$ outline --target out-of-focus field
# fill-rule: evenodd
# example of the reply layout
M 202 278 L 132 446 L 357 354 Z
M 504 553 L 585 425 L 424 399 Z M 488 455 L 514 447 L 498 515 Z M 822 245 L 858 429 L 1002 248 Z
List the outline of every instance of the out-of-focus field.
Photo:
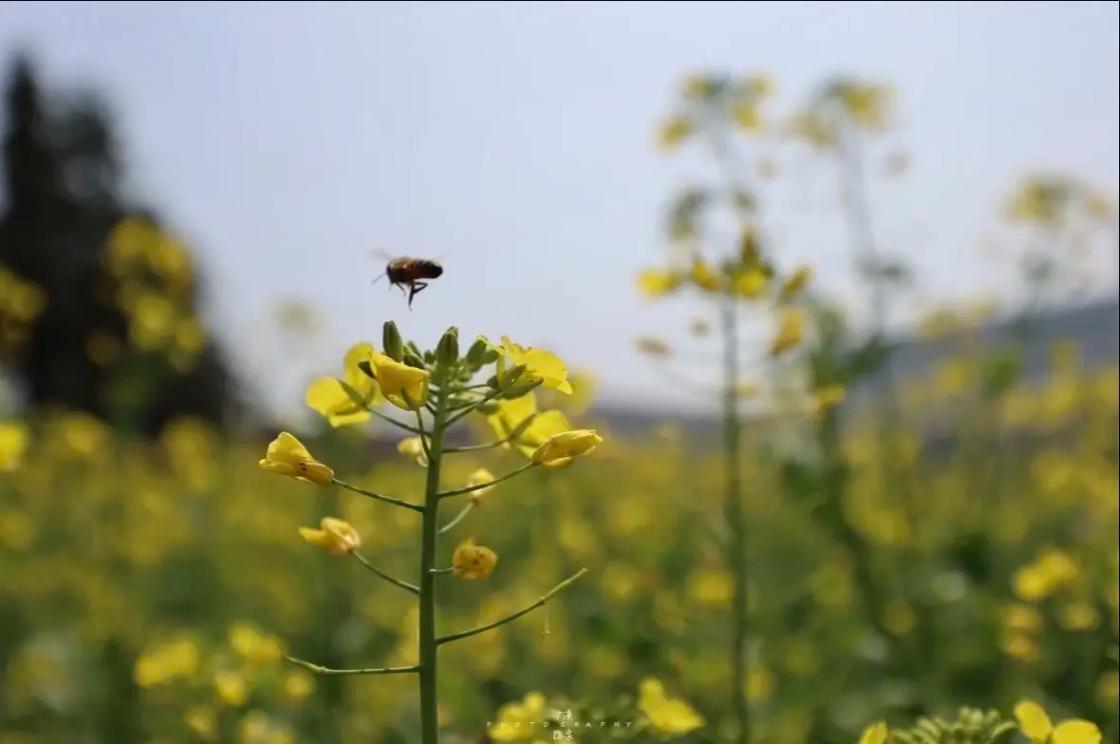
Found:
M 1077 348 L 1059 345 L 1044 384 L 992 387 L 991 363 L 979 353 L 943 359 L 926 377 L 902 382 L 900 422 L 886 432 L 855 410 L 846 419 L 841 446 L 851 488 L 835 509 L 822 495 L 834 464 L 817 445 L 820 415 L 789 411 L 751 421 L 745 442 L 752 664 L 747 686 L 761 742 L 853 741 L 867 722 L 971 705 L 1002 708 L 1025 696 L 1042 701 L 1055 718 L 1080 715 L 1117 730 L 1117 369 L 1081 370 Z M 124 440 L 88 415 L 62 413 L 29 421 L 30 441 L 0 482 L 0 742 L 37 742 L 340 741 L 416 742 L 415 680 L 410 677 L 316 678 L 281 661 L 284 650 L 334 667 L 415 662 L 415 604 L 356 565 L 301 542 L 295 531 L 327 514 L 346 517 L 363 535 L 365 556 L 402 578 L 415 575 L 416 515 L 358 496 L 272 476 L 257 468 L 263 443 L 229 441 L 200 423 L 181 419 L 150 444 Z M 501 616 L 532 600 L 580 566 L 591 572 L 537 615 L 447 648 L 442 655 L 442 718 L 445 729 L 477 742 L 502 705 L 533 690 L 605 709 L 622 703 L 651 674 L 691 701 L 710 721 L 705 736 L 717 741 L 728 675 L 725 653 L 730 582 L 721 561 L 720 471 L 714 450 L 667 423 L 640 440 L 611 436 L 595 454 L 560 474 L 534 474 L 497 487 L 456 531 L 482 539 L 500 554 L 499 568 L 487 582 L 448 582 L 447 629 Z M 425 472 L 386 446 L 376 447 L 349 428 L 306 439 L 316 455 L 348 480 L 415 501 Z M 500 473 L 514 464 L 515 453 L 483 457 L 463 453 L 447 467 L 445 482 L 456 482 L 480 464 Z

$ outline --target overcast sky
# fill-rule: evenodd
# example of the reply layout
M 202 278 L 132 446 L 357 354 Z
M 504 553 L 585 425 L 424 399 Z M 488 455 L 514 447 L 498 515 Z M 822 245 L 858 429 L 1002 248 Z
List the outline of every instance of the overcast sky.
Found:
M 663 260 L 662 212 L 672 190 L 700 172 L 694 159 L 659 157 L 650 144 L 683 74 L 696 70 L 769 71 L 779 86 L 774 111 L 789 111 L 823 79 L 837 73 L 890 82 L 898 89 L 899 123 L 879 152 L 903 148 L 913 163 L 903 180 L 874 183 L 879 240 L 911 260 L 921 277 L 920 297 L 898 310 L 902 318 L 932 301 L 1008 290 L 1011 270 L 981 250 L 999 231 L 996 208 L 1020 174 L 1041 169 L 1074 173 L 1114 194 L 1118 187 L 1118 4 L 692 4 L 272 5 L 0 4 L 0 62 L 27 48 L 51 87 L 89 86 L 102 91 L 115 113 L 133 195 L 156 208 L 204 259 L 217 324 L 252 375 L 268 368 L 285 380 L 331 369 L 350 341 L 378 337 L 381 321 L 394 317 L 407 334 L 432 344 L 446 325 L 553 348 L 576 366 L 597 371 L 605 398 L 672 405 L 691 399 L 664 382 L 632 348 L 635 335 L 654 333 L 677 339 L 701 305 L 685 300 L 650 306 L 635 294 L 633 276 L 639 268 Z M 853 296 L 831 170 L 826 163 L 792 148 L 778 150 L 785 179 L 767 195 L 767 226 L 785 266 L 810 259 L 823 286 L 841 296 Z M 448 271 L 408 311 L 400 295 L 369 282 L 383 267 L 367 253 L 378 246 L 389 252 L 442 258 Z M 279 298 L 301 299 L 318 309 L 328 330 L 308 349 L 283 348 L 267 319 Z M 1115 255 L 1107 256 L 1100 292 L 1115 288 Z

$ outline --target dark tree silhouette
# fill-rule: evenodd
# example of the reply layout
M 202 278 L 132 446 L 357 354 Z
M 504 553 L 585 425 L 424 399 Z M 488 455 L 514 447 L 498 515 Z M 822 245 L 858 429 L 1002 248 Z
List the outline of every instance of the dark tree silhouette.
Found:
M 13 63 L 6 93 L 6 133 L 4 143 L 4 208 L 0 216 L 0 266 L 44 291 L 46 302 L 20 349 L 4 348 L 2 360 L 24 391 L 29 405 L 37 408 L 55 406 L 86 411 L 102 417 L 120 428 L 151 434 L 176 415 L 196 415 L 220 424 L 227 423 L 233 409 L 235 390 L 229 369 L 217 347 L 208 343 L 188 365 L 173 365 L 157 354 L 141 353 L 129 347 L 128 319 L 115 299 L 116 281 L 105 268 L 106 241 L 112 229 L 123 217 L 140 215 L 155 225 L 155 217 L 149 211 L 126 202 L 121 190 L 121 165 L 109 117 L 97 99 L 87 94 L 52 102 L 40 92 L 31 63 L 21 56 Z M 101 359 L 89 349 L 93 338 L 122 351 Z M 177 299 L 194 311 L 199 299 L 198 282 L 193 280 L 187 297 Z

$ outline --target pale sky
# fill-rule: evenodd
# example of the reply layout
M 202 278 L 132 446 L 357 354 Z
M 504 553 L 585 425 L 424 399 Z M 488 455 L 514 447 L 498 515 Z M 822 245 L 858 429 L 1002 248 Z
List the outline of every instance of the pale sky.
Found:
M 999 233 L 997 207 L 1020 175 L 1035 170 L 1071 172 L 1115 195 L 1118 189 L 1120 110 L 1117 4 L 693 4 L 675 4 L 150 4 L 0 4 L 0 63 L 28 48 L 51 88 L 94 86 L 112 105 L 134 195 L 159 211 L 202 257 L 213 302 L 210 314 L 255 385 L 295 389 L 311 373 L 332 371 L 350 341 L 379 338 L 381 321 L 392 318 L 421 343 L 433 345 L 446 325 L 551 348 L 576 367 L 595 371 L 606 400 L 677 406 L 692 400 L 659 377 L 632 346 L 637 334 L 683 339 L 687 320 L 704 306 L 688 299 L 649 306 L 634 291 L 635 272 L 665 260 L 662 213 L 674 188 L 703 173 L 695 157 L 665 158 L 652 148 L 653 133 L 685 73 L 698 70 L 767 71 L 779 86 L 771 111 L 787 112 L 827 76 L 845 74 L 892 83 L 898 91 L 899 123 L 878 152 L 904 148 L 913 164 L 903 180 L 873 184 L 878 236 L 884 247 L 908 256 L 921 278 L 921 296 L 898 310 L 903 320 L 932 300 L 1008 291 L 1011 267 L 984 257 L 980 246 Z M 811 260 L 823 288 L 845 297 L 853 291 L 831 167 L 795 147 L 775 151 L 785 175 L 765 197 L 767 231 L 783 266 Z M 447 271 L 408 310 L 400 294 L 369 282 L 384 267 L 367 254 L 379 246 L 390 253 L 442 258 Z M 268 317 L 281 297 L 314 305 L 327 329 L 311 347 L 284 347 Z M 1111 254 L 1096 292 L 1116 291 L 1116 257 Z

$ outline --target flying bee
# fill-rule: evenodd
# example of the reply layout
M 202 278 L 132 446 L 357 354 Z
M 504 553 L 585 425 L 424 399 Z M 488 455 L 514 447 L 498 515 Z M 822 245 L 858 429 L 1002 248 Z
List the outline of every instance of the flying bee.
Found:
M 436 279 L 442 275 L 443 269 L 439 263 L 433 260 L 407 257 L 399 257 L 388 260 L 384 276 L 388 278 L 390 286 L 397 286 L 404 292 L 407 286 L 408 304 L 410 309 L 414 296 L 427 287 L 430 280 Z

